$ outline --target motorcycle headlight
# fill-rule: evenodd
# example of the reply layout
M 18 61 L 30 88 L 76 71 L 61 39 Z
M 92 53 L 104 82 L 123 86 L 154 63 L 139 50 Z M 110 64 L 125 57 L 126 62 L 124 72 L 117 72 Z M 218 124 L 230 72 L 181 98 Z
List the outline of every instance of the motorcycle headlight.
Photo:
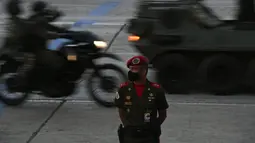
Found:
M 102 48 L 101 49 L 107 48 L 108 44 L 106 42 L 102 41 L 94 41 L 94 45 L 98 48 Z

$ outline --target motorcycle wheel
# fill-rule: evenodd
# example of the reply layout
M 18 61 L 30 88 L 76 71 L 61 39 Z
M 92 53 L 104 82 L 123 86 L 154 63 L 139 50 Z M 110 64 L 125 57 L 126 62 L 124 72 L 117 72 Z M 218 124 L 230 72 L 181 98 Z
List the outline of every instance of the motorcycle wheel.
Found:
M 95 78 L 98 78 L 98 76 L 96 72 L 95 72 L 93 73 L 92 73 L 90 77 L 89 77 L 87 81 L 87 85 L 88 91 L 93 100 L 97 102 L 96 103 L 104 107 L 110 108 L 111 107 L 115 107 L 114 100 L 108 101 L 107 101 L 103 99 L 95 92 L 95 88 L 92 83 Z M 117 66 L 112 64 L 104 64 L 106 65 L 102 65 L 98 66 L 98 71 L 101 72 L 104 70 L 111 70 L 116 72 L 120 74 L 123 81 L 123 82 L 128 80 L 127 76 L 124 70 L 123 70 Z M 102 77 L 100 78 L 101 84 L 101 88 L 104 88 L 109 91 L 113 91 L 114 96 L 116 91 L 115 89 L 115 91 L 111 89 L 113 87 L 113 83 L 114 84 L 117 86 L 114 87 L 118 88 L 119 85 L 117 85 L 115 83 L 112 82 L 114 82 L 112 76 L 107 76 L 101 75 Z M 116 75 L 118 74 L 113 74 Z
M 19 66 L 17 62 L 10 61 L 6 61 L 4 65 L 1 65 L 0 80 L 1 81 L 0 86 L 0 101 L 6 105 L 11 106 L 17 106 L 23 104 L 26 99 L 28 98 L 29 94 L 30 93 L 16 92 L 9 92 L 6 82 L 8 81 L 9 82 L 13 77 L 17 75 L 16 72 L 18 70 Z

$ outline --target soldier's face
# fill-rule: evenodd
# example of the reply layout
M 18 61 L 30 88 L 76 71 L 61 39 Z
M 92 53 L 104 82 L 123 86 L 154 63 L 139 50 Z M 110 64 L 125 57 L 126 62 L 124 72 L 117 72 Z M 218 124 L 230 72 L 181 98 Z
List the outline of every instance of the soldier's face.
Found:
M 129 67 L 130 71 L 131 71 L 135 73 L 139 73 L 141 76 L 145 76 L 146 74 L 146 68 L 143 66 L 131 66 Z

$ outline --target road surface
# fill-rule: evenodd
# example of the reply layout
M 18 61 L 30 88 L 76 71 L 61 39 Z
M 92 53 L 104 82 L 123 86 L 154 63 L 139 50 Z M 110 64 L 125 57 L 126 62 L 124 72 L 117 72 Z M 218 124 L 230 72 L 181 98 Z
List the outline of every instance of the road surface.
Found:
M 20 107 L 14 108 L 4 107 L 0 119 L 0 142 L 3 143 L 114 143 L 118 142 L 116 132 L 119 123 L 118 116 L 115 109 L 107 109 L 99 107 L 89 100 L 84 87 L 84 83 L 82 83 L 76 94 L 64 101 L 56 101 L 36 96 L 33 96 L 31 101 Z M 163 133 L 161 139 L 161 143 L 254 143 L 255 137 L 255 119 L 255 98 L 251 96 L 247 96 L 243 95 L 227 97 L 218 97 L 207 95 L 166 95 L 170 106 L 168 113 L 168 118 L 163 126 Z M 134 0 L 95 0 L 91 1 L 77 0 L 68 1 L 58 0 L 51 0 L 51 2 L 66 13 L 66 16 L 59 21 L 67 23 L 76 22 L 81 26 L 75 29 L 88 29 L 102 36 L 105 40 L 110 41 L 115 34 L 126 20 L 131 17 L 134 11 Z M 109 51 L 118 54 L 124 61 L 133 56 L 139 54 L 128 45 L 126 32 L 122 31 L 118 36 Z M 220 17 L 225 18 L 233 17 L 234 13 L 234 2 L 227 0 L 211 0 L 205 2 L 213 8 Z M 1 40 L 4 35 L 3 25 L 0 29 L 0 33 Z M 153 70 L 148 76 L 153 80 Z M 124 62 L 119 62 L 118 65 L 125 67 Z M 6 16 L 0 12 L 2 19 Z

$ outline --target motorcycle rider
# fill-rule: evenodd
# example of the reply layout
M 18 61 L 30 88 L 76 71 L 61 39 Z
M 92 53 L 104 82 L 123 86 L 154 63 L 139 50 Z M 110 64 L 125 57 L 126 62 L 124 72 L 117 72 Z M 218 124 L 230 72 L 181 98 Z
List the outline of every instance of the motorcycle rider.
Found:
M 20 84 L 22 85 L 26 84 L 24 78 L 26 78 L 31 68 L 34 64 L 36 60 L 39 64 L 48 65 L 51 69 L 56 70 L 60 69 L 64 63 L 62 57 L 58 57 L 58 55 L 52 51 L 46 50 L 46 43 L 48 39 L 53 39 L 61 37 L 58 33 L 48 32 L 46 27 L 47 21 L 43 17 L 39 17 L 32 20 L 29 20 L 20 18 L 20 14 L 22 14 L 21 1 L 19 0 L 11 0 L 7 2 L 7 3 L 5 8 L 9 17 L 8 26 L 7 28 L 8 32 L 4 46 L 7 48 L 13 49 L 13 47 L 23 48 L 22 49 L 25 53 L 25 64 L 21 69 L 18 74 L 20 76 L 18 82 L 24 81 Z
M 11 0 L 6 4 L 6 8 L 5 9 L 9 17 L 7 19 L 7 23 L 5 26 L 6 32 L 6 36 L 3 44 L 1 50 L 1 54 L 6 53 L 8 53 L 9 56 L 18 50 L 21 44 L 21 41 L 19 40 L 23 35 L 24 37 L 25 29 L 25 28 L 29 28 L 25 26 L 25 22 L 20 19 L 19 17 L 23 12 L 23 10 L 16 6 L 21 2 L 18 0 Z
M 20 16 L 23 12 L 23 11 L 19 5 L 20 5 L 21 1 L 19 0 L 11 0 L 6 3 L 5 8 L 7 15 L 8 15 L 6 27 L 5 26 L 6 32 L 6 36 L 3 44 L 1 50 L 1 54 L 3 54 L 7 55 L 11 57 L 15 57 L 20 56 L 24 57 L 24 66 L 20 68 L 22 70 L 19 70 L 19 75 L 24 75 L 24 71 L 32 67 L 30 66 L 33 62 L 33 54 L 26 52 L 20 52 L 21 49 L 23 44 L 21 39 L 27 34 L 30 32 L 36 32 L 35 27 L 33 23 L 20 18 Z
M 31 11 L 32 15 L 28 18 L 30 19 L 34 19 L 38 17 L 43 17 L 47 19 L 48 23 L 47 22 L 48 28 L 48 30 L 51 31 L 62 33 L 66 33 L 70 32 L 68 30 L 64 28 L 58 27 L 49 23 L 50 22 L 52 22 L 56 20 L 63 15 L 63 13 L 59 11 L 55 8 L 49 6 L 48 3 L 47 3 L 43 1 L 35 1 L 31 6 Z
M 50 22 L 54 21 L 61 16 L 62 16 L 62 13 L 59 11 L 54 7 L 54 8 L 49 6 L 47 2 L 41 1 L 34 1 L 36 2 L 32 3 L 31 8 L 32 15 L 31 17 L 43 16 Z

